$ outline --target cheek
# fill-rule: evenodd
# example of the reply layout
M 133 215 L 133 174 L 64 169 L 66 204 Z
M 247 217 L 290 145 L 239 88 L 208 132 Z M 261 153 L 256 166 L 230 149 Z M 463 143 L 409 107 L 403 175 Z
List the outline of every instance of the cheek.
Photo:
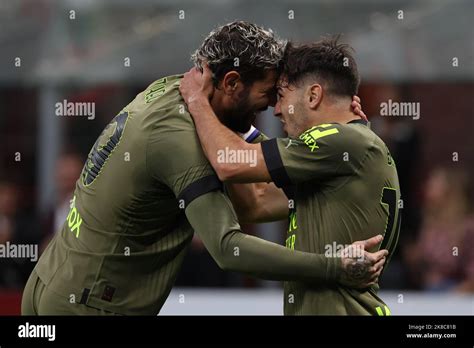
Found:
M 261 97 L 254 103 L 255 109 L 260 109 L 264 108 L 268 106 L 270 102 L 269 98 L 266 95 L 265 97 Z
M 283 112 L 287 115 L 291 116 L 295 109 L 293 101 L 291 97 L 289 96 L 285 96 L 284 98 L 280 99 L 281 107 Z
M 294 115 L 295 111 L 294 104 L 293 104 L 287 100 L 284 100 L 286 101 L 282 104 L 283 112 L 287 117 L 291 117 Z

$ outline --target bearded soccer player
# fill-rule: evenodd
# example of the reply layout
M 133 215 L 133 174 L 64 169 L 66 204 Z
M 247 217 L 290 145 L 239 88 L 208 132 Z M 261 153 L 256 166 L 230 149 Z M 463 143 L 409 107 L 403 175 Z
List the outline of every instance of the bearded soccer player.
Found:
M 155 81 L 116 116 L 99 137 L 92 149 L 78 181 L 67 220 L 39 260 L 26 286 L 22 303 L 22 314 L 88 314 L 157 315 L 168 296 L 195 231 L 219 266 L 225 270 L 238 271 L 266 279 L 300 281 L 325 284 L 338 283 L 358 288 L 372 284 L 381 271 L 387 251 L 366 254 L 365 260 L 348 257 L 330 258 L 320 254 L 296 251 L 242 233 L 236 214 L 228 197 L 223 193 L 221 183 L 202 151 L 194 125 L 178 89 L 182 76 L 170 76 Z M 220 61 L 213 67 L 217 85 L 224 86 L 226 93 L 216 93 L 213 99 L 215 111 L 233 131 L 248 132 L 256 111 L 268 107 L 277 76 L 276 70 L 282 59 L 284 45 L 269 32 L 249 23 L 235 22 L 217 29 L 206 39 L 196 55 Z M 368 249 L 380 242 L 380 236 L 361 243 Z M 240 54 L 240 66 L 235 70 L 234 57 Z M 229 79 L 233 72 L 237 72 L 239 79 Z M 360 267 L 367 271 L 363 274 L 356 272 Z
M 247 144 L 220 123 L 209 106 L 208 96 L 216 93 L 211 82 L 211 72 L 205 67 L 203 75 L 195 68 L 184 76 L 180 89 L 194 119 L 200 140 L 207 156 L 222 181 L 230 182 L 274 182 L 278 187 L 282 187 L 295 202 L 289 214 L 289 225 L 286 246 L 289 250 L 337 255 L 340 248 L 357 240 L 367 238 L 379 233 L 384 235 L 380 248 L 387 248 L 390 256 L 393 252 L 397 242 L 400 226 L 400 213 L 398 207 L 400 191 L 396 167 L 388 149 L 381 139 L 371 131 L 366 121 L 351 112 L 351 97 L 357 93 L 359 78 L 356 63 L 347 45 L 339 44 L 337 40 L 327 39 L 315 44 L 299 46 L 288 46 L 283 71 L 278 83 L 278 100 L 275 106 L 275 114 L 281 121 L 290 138 L 265 140 L 259 144 Z M 298 280 L 285 282 L 284 314 L 389 315 L 391 311 L 377 295 L 378 283 L 364 289 L 352 289 L 340 284 L 309 283 Z M 233 151 L 256 152 L 256 165 L 251 166 L 245 163 L 226 163 L 217 160 L 218 151 L 225 148 Z M 246 201 L 252 192 L 234 191 L 234 201 Z M 254 207 L 264 206 L 264 199 L 256 189 Z

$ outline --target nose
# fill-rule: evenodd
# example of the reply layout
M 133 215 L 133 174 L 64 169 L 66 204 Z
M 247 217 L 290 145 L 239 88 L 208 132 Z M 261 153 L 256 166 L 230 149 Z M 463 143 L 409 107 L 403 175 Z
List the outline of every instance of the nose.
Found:
M 277 101 L 274 106 L 274 116 L 278 117 L 281 116 L 281 106 L 279 101 Z

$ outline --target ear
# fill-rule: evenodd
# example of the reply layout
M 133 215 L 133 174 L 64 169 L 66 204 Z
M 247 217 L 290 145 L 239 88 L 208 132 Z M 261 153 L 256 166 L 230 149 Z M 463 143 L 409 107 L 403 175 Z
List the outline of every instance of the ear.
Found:
M 230 71 L 224 75 L 222 82 L 222 86 L 223 92 L 227 95 L 234 95 L 235 93 L 239 93 L 243 87 L 244 87 L 239 73 L 235 71 Z
M 319 106 L 322 101 L 323 95 L 323 89 L 321 85 L 317 84 L 314 84 L 309 86 L 308 92 L 309 96 L 309 106 L 311 109 L 315 109 Z

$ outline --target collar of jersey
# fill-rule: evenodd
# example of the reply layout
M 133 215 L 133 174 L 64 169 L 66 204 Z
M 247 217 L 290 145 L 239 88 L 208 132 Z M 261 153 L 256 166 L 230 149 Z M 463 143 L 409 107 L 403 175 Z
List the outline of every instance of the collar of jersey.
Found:
M 366 126 L 368 125 L 368 122 L 366 120 L 360 119 L 357 119 L 353 120 L 347 123 L 350 123 L 348 124 L 357 123 L 362 124 Z

